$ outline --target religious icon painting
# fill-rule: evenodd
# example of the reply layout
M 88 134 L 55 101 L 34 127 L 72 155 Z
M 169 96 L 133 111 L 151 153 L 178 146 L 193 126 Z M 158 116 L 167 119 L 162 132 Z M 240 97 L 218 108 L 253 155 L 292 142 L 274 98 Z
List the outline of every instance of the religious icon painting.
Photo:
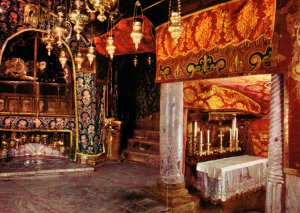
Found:
M 61 101 L 59 105 L 60 105 L 60 109 L 59 107 L 61 113 L 67 113 L 68 112 L 67 107 L 67 102 L 65 101 Z
M 16 98 L 9 98 L 8 101 L 8 111 L 11 112 L 18 112 L 19 110 L 19 100 Z
M 0 99 L 0 112 L 5 111 L 5 100 L 4 99 Z
M 50 113 L 55 113 L 56 111 L 56 107 L 57 109 L 56 105 L 56 101 L 48 101 L 47 106 L 47 112 Z
M 45 104 L 44 100 L 39 100 L 38 108 L 40 113 L 44 113 L 45 111 Z
M 32 112 L 33 110 L 33 106 L 32 99 L 22 99 L 22 112 Z

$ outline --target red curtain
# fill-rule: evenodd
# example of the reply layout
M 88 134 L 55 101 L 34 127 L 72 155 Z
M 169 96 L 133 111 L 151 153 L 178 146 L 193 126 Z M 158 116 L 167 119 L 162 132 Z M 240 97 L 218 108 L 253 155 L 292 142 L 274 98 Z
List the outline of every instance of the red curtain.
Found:
M 143 19 L 144 26 L 143 27 L 143 37 L 136 51 L 135 46 L 130 35 L 132 31 L 132 27 L 133 19 L 131 18 L 123 19 L 113 28 L 114 42 L 115 47 L 116 45 L 116 50 L 114 54 L 115 55 L 132 54 L 148 52 L 155 52 L 155 39 L 154 35 L 153 26 L 151 22 L 144 16 Z M 94 38 L 96 49 L 100 54 L 107 55 L 106 46 L 107 33 Z

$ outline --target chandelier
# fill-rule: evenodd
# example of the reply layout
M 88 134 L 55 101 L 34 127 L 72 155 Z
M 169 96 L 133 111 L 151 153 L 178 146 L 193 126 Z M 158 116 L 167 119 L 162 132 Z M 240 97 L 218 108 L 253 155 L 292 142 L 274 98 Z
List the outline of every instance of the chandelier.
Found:
M 116 6 L 118 2 L 118 0 L 86 0 L 86 7 L 88 12 L 92 12 L 93 13 L 99 12 L 97 18 L 100 22 L 104 22 L 107 18 L 106 15 L 109 14 L 115 13 L 117 11 L 117 7 Z M 93 8 L 93 10 L 90 6 L 90 4 Z
M 139 0 L 137 0 L 135 4 L 133 18 L 133 29 L 130 35 L 135 45 L 136 50 L 138 49 L 138 45 L 139 45 L 143 36 L 143 19 L 142 8 L 140 3 Z M 138 8 L 140 8 L 140 14 L 138 12 Z M 141 18 L 140 18 L 137 16 L 141 15 Z
M 172 0 L 170 0 L 169 6 L 169 10 L 170 24 L 168 28 L 169 33 L 170 31 L 171 37 L 172 37 L 175 44 L 175 46 L 178 42 L 178 38 L 179 39 L 182 33 L 183 29 L 183 28 L 180 23 L 181 19 L 181 4 L 180 0 L 177 0 L 177 4 L 176 6 L 172 5 Z
M 50 57 L 53 45 L 57 45 L 61 49 L 59 59 L 63 68 L 64 68 L 67 60 L 66 53 L 63 49 L 63 43 L 67 44 L 71 41 L 73 32 L 77 33 L 75 36 L 78 41 L 80 40 L 82 45 L 88 46 L 86 56 L 91 66 L 95 58 L 95 49 L 92 43 L 92 38 L 88 39 L 82 35 L 83 30 L 89 21 L 89 17 L 86 13 L 82 12 L 86 7 L 86 2 L 83 0 L 74 0 L 71 4 L 71 8 L 72 8 L 68 14 L 66 8 L 60 5 L 55 8 L 52 8 L 52 1 L 48 0 L 48 8 L 44 8 L 39 5 L 30 4 L 30 3 L 25 6 L 24 15 L 27 24 L 37 27 L 45 26 L 43 23 L 46 23 L 46 29 L 42 36 L 41 40 L 46 46 L 47 51 Z M 75 54 L 75 58 L 76 68 L 80 70 L 85 57 L 81 51 Z M 32 14 L 36 14 L 36 17 L 32 18 Z

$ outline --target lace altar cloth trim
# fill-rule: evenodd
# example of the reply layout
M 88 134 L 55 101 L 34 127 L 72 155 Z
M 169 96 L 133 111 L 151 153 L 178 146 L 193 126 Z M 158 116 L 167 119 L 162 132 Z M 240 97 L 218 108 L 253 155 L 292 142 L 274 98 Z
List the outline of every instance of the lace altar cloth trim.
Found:
M 47 156 L 64 157 L 62 158 L 69 157 L 66 155 L 61 153 L 57 150 L 52 148 L 50 145 L 46 145 L 34 143 L 27 143 L 27 144 L 19 146 L 17 149 L 10 149 L 10 155 L 11 157 L 26 156 Z
M 201 162 L 197 164 L 197 179 L 195 183 L 195 187 L 199 190 L 202 196 L 206 198 L 209 198 L 213 201 L 219 201 L 217 200 L 225 201 L 234 196 L 238 194 L 244 193 L 262 187 L 266 185 L 267 163 L 267 158 L 256 157 L 256 156 L 243 155 L 243 156 L 232 157 L 228 158 L 205 162 Z

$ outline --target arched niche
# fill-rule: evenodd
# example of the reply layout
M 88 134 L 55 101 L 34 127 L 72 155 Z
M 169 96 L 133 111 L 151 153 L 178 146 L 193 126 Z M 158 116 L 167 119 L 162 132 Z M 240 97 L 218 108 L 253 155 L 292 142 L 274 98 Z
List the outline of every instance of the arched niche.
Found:
M 51 129 L 51 125 L 45 122 L 55 121 L 55 126 L 53 130 L 57 130 L 72 129 L 73 141 L 75 141 L 73 150 L 78 148 L 78 128 L 76 84 L 76 78 L 74 58 L 71 49 L 67 43 L 63 41 L 63 48 L 67 53 L 69 72 L 68 77 L 61 75 L 64 71 L 59 62 L 59 53 L 61 49 L 53 45 L 54 47 L 50 56 L 48 56 L 45 46 L 41 41 L 41 37 L 46 31 L 40 29 L 28 28 L 19 31 L 7 38 L 4 42 L 0 51 L 0 61 L 1 81 L 11 93 L 12 97 L 7 94 L 1 98 L 0 105 L 3 98 L 3 110 L 0 109 L 0 116 L 10 115 L 14 120 L 24 116 L 30 124 L 28 128 L 37 128 L 36 121 L 38 118 L 42 122 L 44 126 L 39 128 Z M 14 65 L 16 72 L 9 76 L 5 76 L 7 67 L 10 64 Z M 26 69 L 25 73 L 19 73 L 18 68 Z M 47 66 L 52 71 L 51 75 L 47 75 Z M 42 62 L 46 62 L 46 68 L 44 71 Z M 61 72 L 55 72 L 55 69 L 59 69 Z M 27 96 L 26 92 L 31 92 Z M 14 103 L 15 107 L 10 106 Z M 41 73 L 45 74 L 43 78 Z M 22 93 L 17 95 L 17 92 Z

